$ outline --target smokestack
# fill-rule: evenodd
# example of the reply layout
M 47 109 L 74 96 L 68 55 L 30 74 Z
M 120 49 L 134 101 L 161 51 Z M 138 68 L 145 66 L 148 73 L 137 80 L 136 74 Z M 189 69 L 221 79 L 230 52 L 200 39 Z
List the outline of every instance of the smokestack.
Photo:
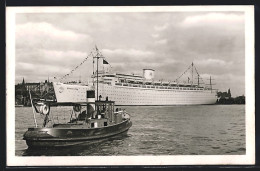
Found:
M 143 76 L 145 79 L 146 80 L 153 80 L 154 78 L 155 70 L 151 69 L 143 69 Z
M 87 102 L 95 102 L 95 91 L 93 90 L 87 90 Z M 92 116 L 95 110 L 95 104 L 87 104 L 87 112 L 88 116 L 90 113 Z

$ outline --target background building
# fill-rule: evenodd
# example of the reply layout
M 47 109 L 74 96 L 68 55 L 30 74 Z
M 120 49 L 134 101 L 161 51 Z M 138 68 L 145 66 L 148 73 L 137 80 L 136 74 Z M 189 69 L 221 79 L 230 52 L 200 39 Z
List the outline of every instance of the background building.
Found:
M 55 99 L 54 95 L 54 91 L 52 83 L 47 80 L 44 81 L 46 82 L 32 83 L 25 83 L 24 78 L 22 82 L 23 83 L 17 83 L 19 84 L 15 85 L 15 103 L 16 105 L 20 105 L 29 106 L 30 104 L 30 100 L 29 91 L 31 92 L 32 98 L 50 99 L 53 100 Z

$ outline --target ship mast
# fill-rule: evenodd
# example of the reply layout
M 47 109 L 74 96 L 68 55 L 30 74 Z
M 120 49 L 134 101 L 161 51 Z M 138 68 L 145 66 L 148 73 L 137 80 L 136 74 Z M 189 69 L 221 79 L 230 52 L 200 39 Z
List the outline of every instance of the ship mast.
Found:
M 98 59 L 97 60 L 97 72 L 96 70 L 97 74 L 97 102 L 99 97 L 98 94 L 98 76 L 99 78 L 98 73 L 98 62 L 99 58 L 104 58 L 100 52 L 99 51 L 96 45 L 95 49 L 96 47 L 96 56 L 93 57 L 93 69 L 94 67 L 94 58 Z M 94 73 L 94 70 L 93 71 Z
M 211 78 L 211 75 L 209 79 L 208 79 L 210 83 L 206 85 L 209 85 L 210 87 L 211 93 L 213 89 L 212 86 L 212 85 L 216 85 L 212 83 L 212 80 L 215 80 Z
M 200 78 L 198 73 L 198 75 L 198 88 L 199 86 L 199 80 Z
M 212 87 L 211 76 L 210 77 L 210 83 L 211 93 L 212 91 Z
M 192 63 L 192 86 L 193 84 L 193 61 Z
M 197 83 L 199 88 L 200 84 L 200 78 L 202 81 L 201 80 L 202 84 L 205 84 L 202 78 L 201 78 L 199 73 L 196 67 L 194 65 L 195 70 L 197 74 L 198 78 L 197 82 L 199 83 Z
M 95 76 L 94 69 L 94 56 L 93 59 L 93 87 L 94 85 L 94 81 L 95 79 L 94 74 Z

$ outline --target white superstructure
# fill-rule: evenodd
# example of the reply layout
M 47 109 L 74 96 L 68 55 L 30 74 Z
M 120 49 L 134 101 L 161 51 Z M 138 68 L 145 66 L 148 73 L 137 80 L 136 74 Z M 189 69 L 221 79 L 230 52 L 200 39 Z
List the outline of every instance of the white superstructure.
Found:
M 143 76 L 122 74 L 99 74 L 98 82 L 98 95 L 105 100 L 107 96 L 111 100 L 115 101 L 117 105 L 188 105 L 209 104 L 213 104 L 217 101 L 216 91 L 210 88 L 202 87 L 197 85 L 185 84 L 181 84 L 165 82 L 157 82 L 153 81 L 154 70 L 148 69 L 150 70 L 144 70 Z M 97 84 L 96 83 L 97 81 L 95 76 L 94 87 L 93 83 L 89 85 L 73 85 L 61 83 L 53 83 L 57 101 L 60 102 L 84 102 L 86 99 L 86 91 L 90 89 L 96 89 Z

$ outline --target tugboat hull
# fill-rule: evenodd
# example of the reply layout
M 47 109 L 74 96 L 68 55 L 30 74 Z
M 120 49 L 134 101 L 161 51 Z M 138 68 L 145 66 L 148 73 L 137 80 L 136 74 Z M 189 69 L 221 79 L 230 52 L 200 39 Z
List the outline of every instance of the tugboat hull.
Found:
M 97 128 L 81 128 L 75 127 L 72 125 L 69 127 L 65 127 L 43 128 L 28 128 L 28 130 L 24 135 L 24 139 L 29 147 L 53 147 L 68 146 L 75 145 L 87 142 L 88 141 L 92 141 L 109 137 L 126 132 L 127 132 L 130 127 L 132 126 L 132 122 L 128 119 L 118 124 L 103 127 Z

